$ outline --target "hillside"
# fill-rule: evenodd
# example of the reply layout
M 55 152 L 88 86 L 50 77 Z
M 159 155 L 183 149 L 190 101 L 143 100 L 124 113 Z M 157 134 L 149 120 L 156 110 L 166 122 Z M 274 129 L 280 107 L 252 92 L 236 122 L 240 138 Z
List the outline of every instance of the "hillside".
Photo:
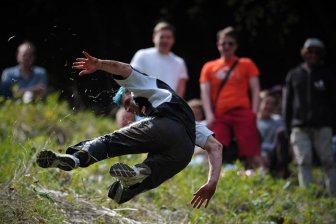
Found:
M 5 101 L 0 102 L 0 218 L 0 223 L 143 223 L 276 223 L 336 223 L 336 200 L 327 197 L 322 187 L 322 175 L 318 169 L 314 170 L 316 178 L 316 185 L 306 190 L 298 188 L 296 179 L 295 166 L 292 165 L 293 175 L 288 180 L 274 179 L 267 175 L 240 176 L 238 174 L 242 167 L 237 161 L 235 169 L 225 172 L 219 183 L 216 193 L 210 203 L 208 208 L 194 209 L 189 205 L 192 195 L 207 179 L 207 168 L 200 165 L 190 165 L 185 170 L 156 189 L 142 194 L 122 205 L 118 205 L 107 197 L 108 186 L 115 180 L 108 174 L 109 167 L 118 160 L 132 165 L 144 159 L 145 155 L 124 156 L 103 161 L 85 169 L 81 168 L 71 172 L 66 172 L 55 169 L 41 169 L 35 163 L 36 154 L 44 148 L 51 148 L 63 152 L 69 145 L 113 131 L 116 127 L 112 117 L 98 117 L 89 111 L 75 112 L 64 102 L 60 102 L 57 95 L 51 95 L 46 102 L 24 105 L 17 102 Z

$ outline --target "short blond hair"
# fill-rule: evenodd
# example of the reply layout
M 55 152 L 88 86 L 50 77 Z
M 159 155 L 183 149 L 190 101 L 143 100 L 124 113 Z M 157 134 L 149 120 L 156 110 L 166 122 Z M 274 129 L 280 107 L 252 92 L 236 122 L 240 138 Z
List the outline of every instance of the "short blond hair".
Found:
M 217 40 L 220 40 L 222 37 L 229 36 L 235 39 L 236 41 L 237 39 L 237 33 L 234 28 L 235 27 L 229 26 L 225 28 L 218 31 L 217 34 Z
M 173 32 L 174 33 L 175 33 L 175 29 L 174 26 L 167 22 L 162 21 L 162 22 L 157 23 L 153 30 L 154 33 L 158 32 L 162 30 L 169 30 Z

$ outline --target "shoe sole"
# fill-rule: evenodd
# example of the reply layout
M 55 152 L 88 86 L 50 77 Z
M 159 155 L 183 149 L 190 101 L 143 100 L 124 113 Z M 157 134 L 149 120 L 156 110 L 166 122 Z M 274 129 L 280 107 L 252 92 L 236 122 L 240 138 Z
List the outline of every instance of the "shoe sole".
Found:
M 37 159 L 36 161 L 39 166 L 43 168 L 56 167 L 65 171 L 69 171 L 75 168 L 76 165 L 74 160 L 65 156 L 59 155 L 58 154 L 48 150 L 43 150 L 37 155 Z
M 123 186 L 127 188 L 132 186 L 138 183 L 140 183 L 150 175 L 151 171 L 147 168 L 139 166 L 136 165 L 136 169 L 139 169 L 138 173 L 131 167 L 126 164 L 120 163 L 115 163 L 110 169 L 110 175 L 114 177 L 121 182 L 122 186 Z
M 115 182 L 111 185 L 108 193 L 108 197 L 109 197 L 119 204 L 120 203 L 123 191 L 123 189 L 120 182 L 118 181 Z
M 136 173 L 133 168 L 132 168 L 126 164 L 121 163 L 117 163 L 111 166 L 110 171 L 111 176 L 118 178 L 123 177 L 132 177 L 136 176 Z
M 120 181 L 116 181 L 109 187 L 108 197 L 115 201 L 116 203 L 121 204 L 126 202 L 130 200 L 140 193 L 139 192 L 136 188 L 136 190 L 131 190 L 128 188 L 124 188 L 121 183 Z

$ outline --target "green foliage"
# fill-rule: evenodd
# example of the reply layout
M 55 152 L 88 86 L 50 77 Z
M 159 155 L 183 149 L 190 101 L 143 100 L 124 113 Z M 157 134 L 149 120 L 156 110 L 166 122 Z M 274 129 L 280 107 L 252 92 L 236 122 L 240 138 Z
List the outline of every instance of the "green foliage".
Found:
M 109 167 L 118 160 L 133 165 L 143 160 L 146 155 L 124 156 L 103 161 L 84 169 L 80 169 L 70 172 L 66 172 L 55 169 L 41 169 L 34 163 L 37 152 L 45 148 L 59 149 L 62 153 L 68 145 L 76 143 L 81 140 L 91 138 L 113 131 L 116 127 L 114 121 L 108 117 L 97 117 L 89 111 L 75 112 L 68 108 L 66 103 L 58 101 L 58 95 L 52 95 L 44 102 L 25 105 L 18 103 L 7 101 L 2 102 L 0 109 L 0 139 L 1 143 L 0 152 L 0 203 L 0 223 L 134 223 L 138 221 L 146 223 L 300 223 L 336 223 L 336 201 L 328 197 L 321 186 L 322 175 L 319 170 L 314 171 L 318 184 L 306 190 L 298 188 L 295 174 L 287 180 L 276 179 L 258 174 L 250 176 L 242 176 L 237 174 L 244 169 L 240 163 L 236 163 L 236 169 L 226 171 L 218 184 L 216 193 L 207 208 L 193 209 L 190 203 L 193 193 L 206 182 L 208 169 L 199 165 L 191 165 L 174 177 L 157 188 L 142 194 L 122 205 L 118 205 L 107 197 L 108 186 L 115 180 L 108 174 Z

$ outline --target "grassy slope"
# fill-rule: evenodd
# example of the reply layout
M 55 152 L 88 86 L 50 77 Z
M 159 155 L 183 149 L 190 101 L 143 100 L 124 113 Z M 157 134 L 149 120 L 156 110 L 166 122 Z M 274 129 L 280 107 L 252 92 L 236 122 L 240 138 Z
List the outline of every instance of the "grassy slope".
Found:
M 40 169 L 34 162 L 37 152 L 45 148 L 51 148 L 63 151 L 67 145 L 73 144 L 85 139 L 95 137 L 114 130 L 115 124 L 111 118 L 99 118 L 88 112 L 76 113 L 68 109 L 65 103 L 57 102 L 57 95 L 52 95 L 46 102 L 33 105 L 25 105 L 9 102 L 1 102 L 0 107 L 0 211 L 0 223 L 273 223 L 336 223 L 336 200 L 328 198 L 321 187 L 314 186 L 307 190 L 303 190 L 297 187 L 295 175 L 287 180 L 275 180 L 268 176 L 263 178 L 258 175 L 247 177 L 238 176 L 237 171 L 242 167 L 237 163 L 236 170 L 226 172 L 225 176 L 221 178 L 215 195 L 207 209 L 193 210 L 189 204 L 193 193 L 207 180 L 207 169 L 200 166 L 190 166 L 179 174 L 162 185 L 158 188 L 140 195 L 131 201 L 119 206 L 107 197 L 108 187 L 113 180 L 108 174 L 109 166 L 119 160 L 130 164 L 134 164 L 141 161 L 145 155 L 125 156 L 104 161 L 85 169 L 79 169 L 72 172 L 65 172 L 55 169 Z M 315 170 L 316 182 L 320 185 L 322 180 L 320 171 Z

